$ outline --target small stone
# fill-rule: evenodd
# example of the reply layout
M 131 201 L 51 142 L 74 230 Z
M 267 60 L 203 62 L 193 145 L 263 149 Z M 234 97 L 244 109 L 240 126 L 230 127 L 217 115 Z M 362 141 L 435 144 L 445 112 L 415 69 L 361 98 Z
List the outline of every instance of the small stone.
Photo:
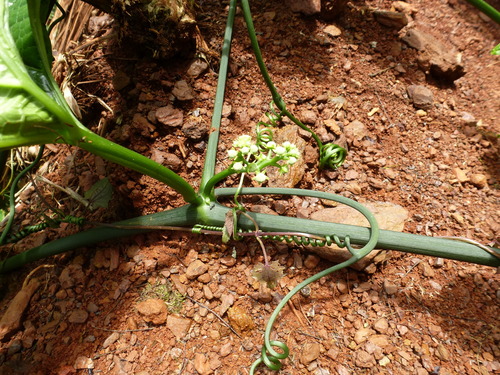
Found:
M 436 351 L 435 352 L 436 357 L 443 361 L 448 361 L 450 357 L 450 354 L 448 350 L 443 344 L 439 344 Z
M 313 15 L 321 12 L 321 0 L 312 0 L 308 1 L 298 0 L 288 0 L 285 2 L 288 8 L 289 7 L 292 12 L 299 12 L 307 16 Z
M 336 37 L 341 35 L 342 33 L 341 29 L 334 25 L 327 25 L 323 30 L 324 33 L 332 37 Z
M 384 280 L 383 288 L 384 288 L 385 293 L 389 294 L 387 295 L 392 295 L 396 293 L 398 290 L 398 286 L 388 280 Z
M 457 212 L 455 212 L 450 215 L 458 224 L 464 224 L 465 220 L 463 216 Z
M 162 164 L 166 165 L 166 166 L 175 171 L 179 171 L 180 169 L 184 164 L 184 162 L 176 155 L 172 153 L 165 153 L 163 156 L 164 159 Z
M 231 256 L 227 256 L 227 257 L 220 258 L 219 260 L 221 264 L 227 267 L 233 267 L 236 263 L 237 262 L 236 258 L 235 258 Z
M 462 112 L 462 116 L 461 118 L 465 125 L 474 126 L 477 124 L 477 121 L 473 115 L 467 112 Z
M 354 120 L 346 126 L 344 130 L 347 140 L 351 141 L 361 141 L 364 137 L 368 135 L 368 131 L 366 127 L 361 121 L 355 120 Z
M 90 313 L 96 313 L 99 309 L 99 308 L 95 303 L 91 302 L 87 305 L 87 311 Z
M 203 274 L 208 271 L 208 266 L 200 260 L 199 261 L 198 259 L 189 264 L 189 265 L 186 271 L 186 277 L 190 280 L 192 280 Z
M 370 354 L 363 350 L 358 350 L 355 354 L 355 362 L 356 366 L 364 368 L 369 368 L 373 367 L 376 363 L 374 356 Z
M 367 340 L 370 335 L 374 333 L 370 328 L 361 328 L 356 331 L 354 336 L 354 340 L 358 345 L 362 343 Z
M 444 259 L 442 258 L 435 258 L 434 261 L 433 266 L 436 268 L 440 268 L 444 266 Z
M 84 369 L 94 369 L 94 363 L 92 359 L 88 357 L 82 356 L 78 356 L 77 359 L 76 359 L 73 367 L 77 370 Z
M 459 168 L 453 168 L 453 170 L 452 170 L 455 175 L 455 176 L 458 181 L 458 182 L 463 183 L 469 181 L 469 179 L 467 176 L 466 172 Z
M 69 316 L 68 321 L 71 323 L 81 324 L 85 323 L 89 315 L 87 311 L 83 310 L 74 310 Z
M 410 85 L 407 89 L 408 94 L 413 103 L 416 108 L 423 109 L 427 110 L 431 108 L 433 103 L 433 95 L 431 90 L 424 86 L 420 85 Z
M 136 308 L 146 322 L 151 322 L 154 324 L 165 324 L 168 314 L 167 306 L 163 300 L 159 299 L 148 299 L 137 304 Z
M 172 93 L 178 100 L 183 101 L 188 101 L 194 99 L 194 93 L 192 89 L 189 85 L 186 80 L 181 80 L 177 82 L 176 82 L 172 91 Z
M 104 350 L 105 349 L 107 348 L 116 342 L 120 337 L 120 335 L 118 332 L 114 332 L 106 338 L 102 346 Z
M 308 254 L 305 259 L 303 265 L 308 269 L 314 269 L 319 263 L 321 258 L 319 256 L 311 254 Z
M 208 285 L 203 285 L 203 291 L 204 295 L 207 300 L 210 300 L 214 298 L 213 293 Z
M 427 262 L 424 261 L 419 264 L 419 266 L 422 270 L 422 274 L 426 277 L 433 277 L 435 276 L 435 272 Z
M 190 139 L 196 141 L 198 141 L 205 137 L 208 133 L 208 128 L 203 119 L 204 118 L 190 116 L 183 125 L 181 129 L 184 135 Z
M 158 108 L 155 113 L 156 118 L 158 122 L 164 125 L 172 127 L 180 127 L 183 123 L 183 113 L 180 109 L 176 109 L 171 105 L 166 106 Z
M 247 331 L 253 330 L 256 327 L 251 317 L 247 313 L 247 312 L 238 306 L 232 306 L 227 312 L 229 320 L 232 326 L 237 332 L 241 333 Z
M 181 340 L 187 335 L 190 329 L 192 322 L 190 319 L 181 317 L 174 315 L 169 315 L 166 324 L 167 326 L 177 339 Z
M 300 359 L 301 363 L 307 366 L 307 365 L 318 358 L 320 354 L 321 345 L 318 343 L 307 343 L 302 347 L 302 351 Z
M 389 327 L 389 325 L 387 319 L 383 318 L 381 318 L 374 323 L 373 328 L 378 332 L 382 334 L 385 334 L 387 331 Z
M 225 357 L 230 354 L 232 350 L 232 346 L 231 342 L 229 342 L 221 346 L 219 353 L 219 354 L 221 357 Z
M 403 13 L 390 11 L 380 10 L 373 11 L 376 21 L 385 26 L 399 30 L 408 24 L 408 19 L 407 15 Z
M 483 174 L 472 174 L 470 177 L 470 182 L 474 185 L 479 188 L 483 188 L 487 186 L 487 176 Z
M 378 362 L 380 366 L 384 367 L 388 365 L 390 363 L 390 359 L 386 356 L 383 357 L 383 358 L 378 361 L 380 362 Z
M 208 67 L 208 63 L 205 61 L 201 59 L 197 59 L 193 61 L 192 61 L 186 73 L 191 77 L 195 78 L 201 75 Z
M 314 125 L 316 123 L 317 119 L 317 115 L 314 111 L 310 110 L 305 110 L 301 112 L 301 116 L 300 117 L 302 121 L 306 124 Z
M 196 353 L 194 359 L 194 366 L 198 374 L 203 375 L 207 375 L 212 373 L 213 372 L 210 367 L 209 362 L 204 353 Z

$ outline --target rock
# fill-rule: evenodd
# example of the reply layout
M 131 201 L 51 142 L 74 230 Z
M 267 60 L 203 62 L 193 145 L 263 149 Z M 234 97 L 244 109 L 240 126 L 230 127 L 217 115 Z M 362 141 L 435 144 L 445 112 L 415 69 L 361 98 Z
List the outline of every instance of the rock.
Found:
M 160 325 L 165 323 L 167 319 L 168 313 L 167 307 L 164 301 L 160 299 L 147 299 L 147 300 L 140 302 L 136 305 L 136 308 L 146 322 L 150 322 L 154 324 Z
M 435 272 L 432 268 L 427 262 L 424 261 L 419 264 L 419 266 L 422 270 L 422 274 L 426 277 L 433 277 L 435 276 Z
M 182 127 L 181 129 L 185 136 L 194 141 L 198 141 L 205 137 L 208 133 L 208 128 L 203 119 L 204 118 L 199 117 L 189 116 L 189 117 Z
M 164 125 L 172 127 L 178 127 L 182 125 L 183 121 L 183 112 L 180 110 L 175 108 L 171 105 L 159 108 L 155 111 L 155 115 L 158 122 Z
M 321 12 L 321 0 L 286 0 L 285 2 L 288 7 L 294 12 L 299 12 L 307 16 L 313 15 Z
M 368 135 L 368 131 L 366 127 L 361 121 L 355 120 L 354 120 L 346 126 L 344 130 L 347 140 L 351 143 L 354 141 L 361 141 L 364 137 Z
M 94 363 L 92 359 L 88 357 L 82 356 L 78 356 L 75 361 L 74 365 L 73 366 L 76 370 L 85 369 L 94 369 Z
M 306 256 L 306 257 L 303 264 L 306 268 L 310 269 L 314 269 L 318 265 L 320 261 L 320 257 L 317 256 L 312 254 L 310 254 Z
M 254 330 L 255 325 L 251 317 L 247 313 L 247 312 L 238 306 L 232 306 L 227 312 L 229 321 L 234 329 L 240 334 L 246 331 Z
M 470 182 L 474 185 L 479 188 L 483 188 L 487 186 L 487 176 L 483 174 L 472 174 L 470 177 Z
M 224 315 L 229 308 L 230 307 L 233 305 L 234 301 L 234 296 L 231 294 L 223 294 L 220 299 L 221 299 L 221 303 L 219 306 L 219 313 L 220 315 Z
M 373 367 L 376 363 L 374 356 L 370 354 L 363 350 L 359 350 L 355 352 L 355 365 L 359 367 L 365 368 L 369 368 Z
M 178 340 L 183 339 L 188 333 L 190 329 L 192 322 L 190 319 L 181 317 L 174 315 L 169 315 L 167 319 L 166 326 Z
M 433 95 L 431 90 L 424 86 L 420 85 L 410 85 L 407 89 L 408 94 L 410 98 L 413 103 L 414 107 L 422 109 L 428 110 L 432 108 L 433 100 Z
M 306 366 L 319 357 L 320 353 L 321 345 L 318 343 L 306 343 L 302 348 L 302 350 L 300 358 L 300 362 Z
M 186 73 L 190 76 L 190 77 L 195 78 L 202 74 L 208 67 L 208 63 L 204 60 L 200 59 L 196 59 L 191 62 L 191 63 Z
M 169 168 L 175 171 L 179 171 L 183 165 L 184 163 L 178 156 L 172 153 L 166 153 L 164 154 L 163 155 L 164 159 L 163 163 Z
M 266 214 L 273 215 L 277 216 L 279 214 L 277 213 L 267 206 L 266 205 L 262 205 L 256 204 L 258 205 L 253 205 L 251 208 L 251 212 Z
M 375 216 L 381 229 L 396 231 L 402 231 L 404 227 L 404 223 L 408 218 L 408 211 L 401 206 L 386 202 L 373 202 L 364 204 Z M 368 226 L 368 222 L 362 214 L 347 206 L 342 205 L 332 208 L 325 208 L 317 211 L 311 214 L 311 219 L 316 220 L 344 224 L 364 226 Z M 316 247 L 312 249 L 316 254 L 325 259 L 335 262 L 341 262 L 351 257 L 350 253 L 333 245 L 326 247 Z M 375 250 L 354 265 L 353 268 L 360 270 L 365 269 L 381 252 Z M 381 257 L 379 261 L 384 261 L 386 257 Z
M 389 327 L 389 326 L 388 322 L 386 318 L 381 318 L 374 323 L 373 328 L 378 332 L 382 334 L 385 334 L 387 331 Z
M 375 17 L 376 21 L 385 26 L 399 30 L 406 26 L 408 23 L 408 16 L 404 13 L 390 11 L 380 10 L 375 10 L 373 13 Z
M 384 282 L 383 287 L 386 294 L 391 295 L 395 294 L 398 290 L 398 286 L 388 280 L 384 280 Z
M 296 145 L 301 155 L 295 164 L 291 165 L 288 173 L 280 174 L 277 168 L 269 168 L 267 174 L 269 178 L 268 185 L 270 187 L 277 187 L 292 188 L 298 184 L 303 178 L 306 168 L 304 155 L 306 146 L 306 141 L 300 137 L 297 129 L 298 127 L 294 125 L 288 125 L 274 131 L 274 141 L 278 144 L 288 141 Z M 317 160 L 317 154 L 314 159 Z
M 477 121 L 473 115 L 467 112 L 462 112 L 461 120 L 463 121 L 465 125 L 471 126 L 475 126 L 477 123 Z
M 181 80 L 176 82 L 173 89 L 172 88 L 172 93 L 176 98 L 177 99 L 181 101 L 188 101 L 194 99 L 194 94 L 193 90 L 188 83 L 184 80 Z
M 354 335 L 354 340 L 358 345 L 366 341 L 370 335 L 374 333 L 372 329 L 368 328 L 361 328 L 357 330 Z
M 383 334 L 374 334 L 376 335 L 372 335 L 368 338 L 368 342 L 378 347 L 383 348 L 384 348 L 390 345 L 390 341 L 388 336 Z
M 130 84 L 131 80 L 129 76 L 124 72 L 120 70 L 116 72 L 116 73 L 112 79 L 112 83 L 115 90 L 119 91 L 123 89 Z
M 79 310 L 75 310 L 69 315 L 68 320 L 71 323 L 81 324 L 85 323 L 89 315 L 87 311 L 77 309 Z
M 341 29 L 334 25 L 327 25 L 323 30 L 324 33 L 332 37 L 336 37 L 341 35 L 342 33 Z
M 196 353 L 194 359 L 193 363 L 196 370 L 198 374 L 203 375 L 207 375 L 212 373 L 213 372 L 211 368 L 208 360 L 205 355 L 206 354 L 200 353 Z
M 305 110 L 300 113 L 300 118 L 303 122 L 305 124 L 313 125 L 315 124 L 317 120 L 317 113 L 311 110 Z
M 59 281 L 62 289 L 66 289 L 71 288 L 79 284 L 83 284 L 85 280 L 85 276 L 82 269 L 82 266 L 78 264 L 71 264 L 64 268 L 59 277 Z
M 453 168 L 453 170 L 452 170 L 458 182 L 463 183 L 469 181 L 469 178 L 467 177 L 467 173 L 459 168 Z
M 458 224 L 464 224 L 465 220 L 463 216 L 457 212 L 455 212 L 450 215 Z
M 392 5 L 396 10 L 409 14 L 417 13 L 418 10 L 415 5 L 402 1 L 394 1 L 393 0 Z
M 197 259 L 190 263 L 186 271 L 186 277 L 190 280 L 192 280 L 203 274 L 208 271 L 208 266 L 204 263 L 201 261 Z
M 401 39 L 412 47 L 419 51 L 418 62 L 420 68 L 437 79 L 448 82 L 452 82 L 465 74 L 465 69 L 461 57 L 461 53 L 458 53 L 449 46 L 444 44 L 433 36 L 418 29 L 409 29 Z
M 107 337 L 102 345 L 103 349 L 105 349 L 112 345 L 113 344 L 120 338 L 120 334 L 117 332 L 113 332 L 112 334 Z

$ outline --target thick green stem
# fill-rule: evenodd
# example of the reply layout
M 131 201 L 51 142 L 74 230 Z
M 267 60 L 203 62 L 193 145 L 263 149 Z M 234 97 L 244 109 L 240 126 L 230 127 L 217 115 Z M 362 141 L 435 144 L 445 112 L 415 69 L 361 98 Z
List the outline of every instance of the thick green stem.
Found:
M 142 155 L 99 136 L 91 131 L 84 128 L 78 128 L 79 137 L 74 137 L 73 144 L 105 159 L 139 172 L 167 184 L 182 195 L 185 201 L 191 203 L 200 203 L 200 199 L 191 185 L 185 180 L 177 174 L 169 169 Z
M 467 1 L 471 4 L 477 8 L 493 20 L 498 24 L 500 24 L 500 12 L 492 6 L 483 0 L 465 0 Z

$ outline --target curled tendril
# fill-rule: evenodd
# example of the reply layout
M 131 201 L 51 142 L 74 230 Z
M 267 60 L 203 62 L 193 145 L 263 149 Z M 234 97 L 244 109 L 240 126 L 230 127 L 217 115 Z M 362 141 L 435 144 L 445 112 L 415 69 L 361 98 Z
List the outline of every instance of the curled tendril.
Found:
M 269 341 L 269 343 L 263 346 L 261 353 L 261 357 L 256 360 L 252 365 L 250 370 L 250 374 L 253 375 L 257 367 L 262 363 L 263 363 L 270 369 L 274 371 L 279 371 L 282 366 L 281 360 L 286 359 L 289 355 L 289 350 L 288 346 L 284 343 L 279 341 Z M 281 349 L 282 353 L 277 352 L 271 347 L 276 347 Z
M 257 137 L 256 143 L 261 149 L 264 145 L 273 140 L 273 134 L 272 130 L 269 125 L 263 122 L 259 122 L 256 127 L 256 139 Z
M 347 155 L 347 150 L 336 144 L 331 143 L 320 146 L 320 162 L 319 167 L 322 169 L 328 168 L 331 169 L 336 169 L 342 165 Z
M 275 106 L 273 100 L 269 105 L 269 112 L 266 112 L 266 115 L 270 123 L 265 125 L 269 126 L 276 127 L 282 119 L 282 113 L 278 113 L 275 109 Z

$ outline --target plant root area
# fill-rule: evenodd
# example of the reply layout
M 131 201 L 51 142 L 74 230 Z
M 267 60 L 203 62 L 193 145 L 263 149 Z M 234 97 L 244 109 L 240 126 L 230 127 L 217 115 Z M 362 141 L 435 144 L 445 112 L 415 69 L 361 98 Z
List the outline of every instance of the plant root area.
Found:
M 344 166 L 335 171 L 318 170 L 317 147 L 307 132 L 294 130 L 284 137 L 301 145 L 302 159 L 286 178 L 272 179 L 265 184 L 311 189 L 343 195 L 363 203 L 382 202 L 389 206 L 388 217 L 397 209 L 405 213 L 398 230 L 421 235 L 466 237 L 496 247 L 500 231 L 499 94 L 500 59 L 488 53 L 500 40 L 500 28 L 467 3 L 455 0 L 398 2 L 372 0 L 350 2 L 337 20 L 291 12 L 293 7 L 281 1 L 251 1 L 259 42 L 271 76 L 290 111 L 318 133 L 323 142 L 337 142 L 350 150 Z M 158 231 L 56 255 L 2 276 L 0 374 L 141 374 L 249 374 L 250 365 L 260 356 L 266 324 L 277 303 L 297 284 L 334 263 L 309 247 L 265 241 L 271 259 L 284 267 L 284 275 L 273 290 L 253 279 L 253 267 L 264 259 L 258 243 L 252 239 L 222 244 L 220 237 L 179 232 Z M 393 251 L 379 253 L 366 266 L 341 270 L 310 285 L 284 307 L 275 324 L 270 338 L 286 343 L 291 352 L 279 373 L 291 375 L 406 374 L 500 374 L 500 276 L 495 268 Z M 109 18 L 92 19 L 57 69 L 59 81 L 72 72 L 69 85 L 81 111 L 84 123 L 100 134 L 171 168 L 197 187 L 199 183 L 210 130 L 227 6 L 225 2 L 202 2 L 197 10 L 198 54 L 164 61 L 152 59 L 154 44 L 147 49 L 120 47 Z M 86 218 L 85 228 L 182 206 L 181 195 L 156 181 L 66 145 L 48 145 L 42 162 L 19 197 L 14 233 L 61 213 Z M 256 65 L 241 12 L 237 13 L 216 168 L 218 172 L 229 164 L 227 152 L 236 136 L 253 133 L 258 121 L 265 120 L 271 98 Z M 309 198 L 274 196 L 242 197 L 249 210 L 313 219 L 335 208 L 332 202 Z M 1 248 L 3 258 L 82 230 L 75 224 L 54 225 Z M 113 187 L 113 199 L 104 207 L 88 209 L 68 193 L 68 188 L 81 196 L 105 176 Z M 219 186 L 236 187 L 239 178 L 231 178 Z M 255 374 L 276 373 L 261 366 Z M 279 128 L 291 126 L 287 119 Z

